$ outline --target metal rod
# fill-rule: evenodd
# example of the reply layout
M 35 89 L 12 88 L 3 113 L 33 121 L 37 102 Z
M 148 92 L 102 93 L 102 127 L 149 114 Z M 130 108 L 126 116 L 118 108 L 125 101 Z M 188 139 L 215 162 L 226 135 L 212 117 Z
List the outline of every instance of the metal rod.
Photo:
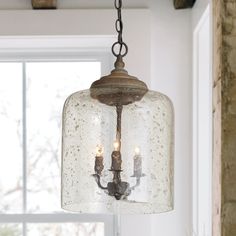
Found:
M 117 118 L 117 127 L 116 136 L 116 140 L 119 144 L 118 151 L 122 150 L 121 149 L 121 124 L 122 114 L 123 106 L 122 105 L 118 105 L 116 106 Z
M 23 174 L 23 213 L 26 214 L 27 212 L 27 130 L 26 126 L 27 120 L 26 108 L 27 104 L 27 95 L 26 72 L 26 62 L 23 62 L 22 65 L 22 95 L 23 93 L 22 100 L 22 142 L 22 146 L 23 166 L 22 170 Z M 26 224 L 24 221 L 22 225 L 22 230 L 23 236 L 27 236 L 27 233 Z
M 119 144 L 118 148 L 119 156 L 118 158 L 120 159 L 119 161 L 121 164 L 122 159 L 121 158 L 121 152 L 120 154 L 121 150 L 121 124 L 122 114 L 123 106 L 122 105 L 118 105 L 116 106 L 117 118 L 117 127 L 116 136 L 116 140 Z M 119 171 L 114 171 L 113 174 L 113 182 L 115 182 L 117 184 L 121 182 L 121 176 Z
M 22 105 L 22 138 L 23 142 L 22 143 L 22 147 L 23 165 L 22 171 L 23 177 L 23 212 L 26 213 L 27 211 L 27 140 L 26 119 L 27 119 L 26 114 L 26 106 L 27 100 L 26 96 L 27 91 L 26 78 L 26 64 L 24 61 L 22 64 Z

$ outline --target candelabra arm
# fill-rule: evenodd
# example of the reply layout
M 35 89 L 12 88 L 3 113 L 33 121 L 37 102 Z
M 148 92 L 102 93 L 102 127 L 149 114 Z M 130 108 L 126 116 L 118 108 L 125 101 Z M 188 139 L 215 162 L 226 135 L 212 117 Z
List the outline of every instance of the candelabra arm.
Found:
M 102 190 L 106 190 L 109 188 L 102 186 L 101 182 L 101 178 L 100 175 L 96 174 L 93 174 L 93 177 L 95 177 L 96 182 L 99 188 L 104 189 Z
M 137 177 L 136 180 L 136 184 L 129 189 L 134 190 L 140 185 L 140 182 L 141 184 L 140 177 Z

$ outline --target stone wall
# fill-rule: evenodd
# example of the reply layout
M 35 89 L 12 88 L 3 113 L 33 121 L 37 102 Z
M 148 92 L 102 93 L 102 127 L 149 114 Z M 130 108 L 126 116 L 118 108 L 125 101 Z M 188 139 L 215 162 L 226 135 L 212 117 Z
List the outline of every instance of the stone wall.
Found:
M 213 16 L 214 28 L 213 32 L 214 42 L 214 96 L 213 101 L 214 133 L 214 146 L 213 169 L 213 236 L 236 236 L 236 0 L 213 0 Z
M 221 14 L 222 4 L 221 0 L 213 0 L 213 38 L 214 42 L 213 57 L 213 62 L 214 66 L 213 71 L 213 75 L 214 79 L 213 84 L 214 88 L 213 89 L 213 128 L 214 132 L 213 139 L 213 236 L 221 236 L 221 108 L 222 104 L 221 97 L 221 84 L 222 80 L 221 76 L 222 68 L 222 56 L 221 58 L 222 52 L 222 19 Z

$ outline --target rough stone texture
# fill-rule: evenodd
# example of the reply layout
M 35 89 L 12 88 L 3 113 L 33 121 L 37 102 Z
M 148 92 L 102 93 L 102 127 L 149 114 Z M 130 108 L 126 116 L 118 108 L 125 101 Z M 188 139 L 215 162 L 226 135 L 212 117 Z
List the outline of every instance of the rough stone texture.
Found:
M 213 105 L 214 147 L 213 170 L 213 236 L 236 236 L 236 0 L 213 0 L 214 38 L 214 74 Z
M 213 7 L 213 17 L 214 47 L 213 53 L 214 63 L 213 61 L 214 66 L 213 101 L 213 128 L 214 132 L 213 149 L 214 156 L 213 161 L 213 221 L 213 236 L 221 236 L 221 122 L 222 92 L 222 57 L 222 16 L 221 18 L 222 0 L 215 0 Z

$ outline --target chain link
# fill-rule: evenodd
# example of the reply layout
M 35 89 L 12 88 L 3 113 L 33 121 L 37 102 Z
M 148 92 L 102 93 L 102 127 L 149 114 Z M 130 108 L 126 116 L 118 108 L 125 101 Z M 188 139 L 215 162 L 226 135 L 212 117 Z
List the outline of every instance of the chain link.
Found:
M 117 56 L 121 56 L 123 57 L 127 55 L 128 51 L 128 47 L 123 41 L 123 30 L 122 13 L 122 0 L 115 0 L 114 4 L 117 11 L 118 18 L 115 23 L 115 27 L 118 34 L 118 40 L 117 42 L 113 44 L 112 48 L 112 52 L 114 56 L 119 57 Z M 117 49 L 117 48 L 118 46 L 118 53 L 114 51 Z

